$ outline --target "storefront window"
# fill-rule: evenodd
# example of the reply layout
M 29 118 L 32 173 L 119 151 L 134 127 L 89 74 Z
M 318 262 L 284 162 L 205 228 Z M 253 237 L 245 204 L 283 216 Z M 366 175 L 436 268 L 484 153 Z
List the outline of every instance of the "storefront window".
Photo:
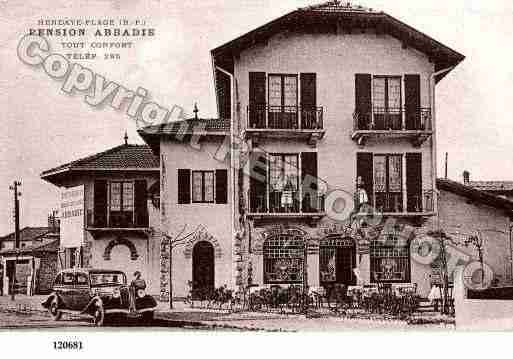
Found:
M 387 234 L 385 238 L 382 236 L 371 243 L 370 250 L 370 259 L 371 281 L 375 283 L 378 282 L 410 282 L 410 265 L 409 246 L 407 241 L 396 236 Z
M 286 235 L 277 235 L 266 240 L 264 244 L 264 283 L 297 283 L 303 280 L 304 243 L 300 236 Z

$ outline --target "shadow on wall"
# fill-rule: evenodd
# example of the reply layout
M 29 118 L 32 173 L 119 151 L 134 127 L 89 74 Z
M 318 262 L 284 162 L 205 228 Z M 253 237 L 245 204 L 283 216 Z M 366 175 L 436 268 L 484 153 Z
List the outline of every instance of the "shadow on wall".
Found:
M 467 289 L 464 284 L 463 277 L 464 266 L 460 266 L 455 269 L 454 291 L 453 294 L 455 306 L 456 326 L 457 330 L 513 330 L 513 298 L 509 299 L 468 299 L 467 293 Z

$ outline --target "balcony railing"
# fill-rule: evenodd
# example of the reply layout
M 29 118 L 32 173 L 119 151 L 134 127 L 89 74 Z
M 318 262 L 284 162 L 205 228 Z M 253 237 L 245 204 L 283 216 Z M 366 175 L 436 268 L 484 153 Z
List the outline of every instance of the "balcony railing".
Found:
M 251 104 L 247 107 L 248 129 L 292 130 L 323 130 L 323 107 L 302 105 L 300 106 L 274 106 L 266 104 Z
M 400 192 L 395 193 L 393 192 L 375 192 L 375 207 L 378 213 L 398 213 L 403 212 L 403 194 Z
M 87 210 L 86 223 L 86 227 L 92 229 L 98 228 L 111 229 L 124 229 L 147 228 L 148 224 L 147 217 L 143 219 L 138 214 L 133 211 L 114 212 L 110 212 L 106 219 L 105 216 L 95 216 L 93 210 Z M 141 218 L 141 219 L 138 224 L 136 218 Z
M 434 213 L 434 195 L 432 190 L 425 190 L 422 195 L 406 195 L 406 203 L 404 203 L 403 198 L 404 197 L 402 192 L 376 192 L 373 201 L 371 197 L 371 204 L 374 203 L 374 209 L 379 213 L 392 213 L 413 215 L 418 214 Z
M 432 131 L 431 118 L 431 112 L 430 108 L 418 108 L 417 111 L 410 111 L 403 108 L 395 108 L 373 107 L 372 111 L 364 112 L 356 110 L 353 115 L 354 125 L 354 131 Z
M 247 197 L 249 200 L 249 214 L 263 214 L 281 216 L 308 215 L 312 215 L 324 213 L 324 195 L 320 194 L 313 196 L 309 193 L 304 195 L 301 201 L 299 191 L 271 191 L 268 193 L 253 195 L 248 190 Z

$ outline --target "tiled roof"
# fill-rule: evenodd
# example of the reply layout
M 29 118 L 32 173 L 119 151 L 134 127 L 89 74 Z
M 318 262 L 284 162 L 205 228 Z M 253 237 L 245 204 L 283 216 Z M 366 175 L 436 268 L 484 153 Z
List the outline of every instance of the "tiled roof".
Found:
M 470 181 L 468 186 L 484 191 L 496 192 L 500 192 L 513 191 L 513 181 Z
M 153 153 L 149 146 L 144 145 L 124 144 L 105 151 L 80 159 L 71 162 L 42 172 L 41 178 L 48 179 L 48 177 L 64 171 L 85 170 L 120 170 L 139 169 L 158 170 L 159 166 L 159 160 Z
M 230 130 L 230 119 L 200 119 L 187 119 L 183 121 L 178 121 L 145 127 L 138 131 L 140 135 L 173 135 L 201 133 L 205 132 L 215 134 L 228 134 Z
M 436 183 L 438 189 L 445 190 L 465 197 L 478 202 L 500 209 L 507 210 L 505 211 L 509 212 L 513 211 L 513 201 L 492 194 L 463 184 L 459 182 L 454 181 L 447 179 L 437 179 Z
M 40 243 L 33 245 L 24 247 L 17 250 L 13 249 L 8 249 L 0 251 L 0 255 L 5 255 L 18 253 L 19 254 L 34 254 L 46 252 L 57 252 L 59 248 L 60 242 L 59 238 L 49 242 Z
M 303 31 L 307 29 L 320 30 L 324 29 L 332 31 L 341 24 L 344 29 L 374 29 L 380 33 L 385 33 L 398 39 L 406 46 L 424 53 L 435 66 L 435 71 L 455 66 L 466 58 L 463 55 L 403 22 L 384 12 L 340 1 L 330 1 L 320 4 L 299 8 L 269 22 L 211 50 L 214 67 L 218 66 L 229 72 L 234 73 L 234 57 L 245 49 L 264 42 L 276 34 L 285 31 Z M 440 81 L 449 71 L 436 75 L 435 82 Z M 214 70 L 214 82 L 219 82 L 218 75 Z
M 20 241 L 31 241 L 37 239 L 42 236 L 52 231 L 51 228 L 45 227 L 24 227 L 24 228 L 20 230 Z M 0 238 L 0 242 L 3 241 L 13 241 L 14 239 L 14 232 L 1 237 Z

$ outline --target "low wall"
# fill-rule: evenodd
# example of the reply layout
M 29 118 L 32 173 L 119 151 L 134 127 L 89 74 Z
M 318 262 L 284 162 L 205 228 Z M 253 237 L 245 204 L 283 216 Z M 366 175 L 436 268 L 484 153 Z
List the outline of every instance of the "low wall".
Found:
M 456 326 L 457 330 L 513 330 L 513 300 L 479 299 L 468 299 L 465 287 L 463 281 L 463 267 L 458 267 L 455 272 L 454 289 L 453 295 L 455 304 Z

